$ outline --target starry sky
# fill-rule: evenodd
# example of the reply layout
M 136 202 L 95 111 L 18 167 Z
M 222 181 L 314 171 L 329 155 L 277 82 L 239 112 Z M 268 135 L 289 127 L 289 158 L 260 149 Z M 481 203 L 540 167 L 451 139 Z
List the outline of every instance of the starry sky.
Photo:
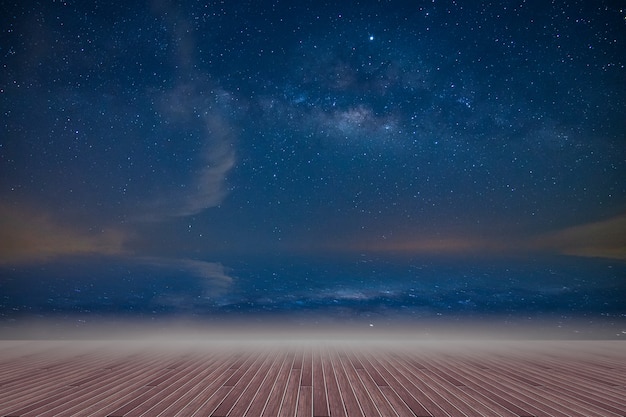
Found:
M 185 1 L 152 0 L 136 2 L 25 1 L 0 3 L 0 317 L 5 325 L 28 317 L 73 317 L 186 315 L 208 320 L 247 315 L 294 316 L 302 320 L 389 322 L 433 317 L 557 317 L 558 323 L 575 315 L 593 323 L 605 319 L 614 334 L 626 321 L 626 98 L 626 7 L 618 1 L 453 1 Z

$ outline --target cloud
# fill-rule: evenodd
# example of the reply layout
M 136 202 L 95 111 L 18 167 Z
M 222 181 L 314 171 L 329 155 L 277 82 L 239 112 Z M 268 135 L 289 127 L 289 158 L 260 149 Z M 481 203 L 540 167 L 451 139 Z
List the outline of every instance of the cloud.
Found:
M 604 220 L 570 227 L 540 236 L 531 243 L 538 249 L 555 251 L 562 254 L 575 256 L 608 258 L 626 260 L 626 213 Z
M 217 262 L 209 262 L 184 258 L 182 259 L 151 257 L 138 257 L 133 260 L 139 263 L 163 270 L 167 270 L 184 272 L 198 279 L 203 290 L 202 296 L 206 298 L 212 298 L 224 295 L 230 288 L 235 280 L 231 275 L 230 277 L 228 268 Z M 179 298 L 180 304 L 192 302 L 188 296 L 179 294 L 174 297 Z M 174 301 L 171 294 L 163 294 L 162 296 L 168 299 L 168 303 Z
M 220 263 L 203 261 L 190 259 L 176 259 L 152 257 L 142 257 L 137 259 L 139 262 L 160 268 L 184 270 L 197 277 L 200 278 L 213 285 L 228 286 L 233 283 L 233 278 L 228 275 L 227 268 Z
M 63 256 L 100 254 L 105 255 L 126 255 L 125 243 L 129 238 L 128 234 L 122 231 L 113 229 L 99 229 L 95 231 L 85 230 L 77 226 L 62 224 L 43 210 L 29 207 L 19 206 L 0 205 L 0 264 L 12 264 L 39 261 L 45 261 Z
M 121 260 L 173 272 L 179 271 L 197 278 L 203 290 L 203 297 L 210 298 L 222 295 L 230 288 L 234 280 L 229 274 L 229 269 L 220 263 L 196 260 L 145 256 L 138 255 L 129 249 L 135 236 L 126 231 L 113 229 L 99 229 L 95 231 L 86 230 L 76 225 L 69 225 L 62 223 L 43 210 L 24 206 L 0 205 L 0 265 L 19 265 L 43 262 L 53 262 L 64 257 L 73 256 L 106 256 L 113 260 Z
M 180 81 L 170 89 L 156 95 L 157 110 L 168 125 L 175 127 L 178 132 L 194 138 L 194 146 L 199 143 L 200 151 L 193 159 L 197 165 L 187 182 L 174 189 L 167 190 L 151 200 L 145 212 L 139 217 L 143 220 L 157 221 L 170 217 L 181 217 L 197 214 L 204 210 L 221 204 L 227 194 L 226 183 L 227 174 L 235 166 L 236 156 L 234 148 L 236 134 L 228 116 L 235 111 L 233 96 L 205 74 L 200 73 L 196 70 L 198 62 L 194 51 L 198 50 L 191 22 L 175 3 L 165 0 L 151 0 L 151 11 L 161 19 L 170 36 L 174 49 L 174 59 L 180 72 Z
M 234 148 L 236 137 L 236 131 L 226 114 L 232 104 L 232 98 L 229 93 L 219 88 L 211 89 L 209 81 L 194 81 L 187 83 L 183 83 L 164 93 L 159 100 L 159 110 L 165 120 L 172 125 L 179 126 L 181 132 L 187 132 L 195 136 L 200 149 L 194 159 L 195 166 L 184 185 L 162 191 L 157 196 L 148 200 L 139 217 L 140 220 L 158 221 L 170 217 L 182 217 L 197 214 L 208 208 L 219 206 L 228 194 L 227 187 L 227 175 L 236 163 L 236 153 Z
M 227 173 L 232 169 L 235 163 L 235 153 L 232 145 L 233 133 L 231 128 L 223 118 L 212 114 L 206 118 L 207 135 L 212 138 L 213 143 L 208 146 L 203 155 L 203 167 L 196 172 L 190 192 L 185 197 L 179 208 L 173 212 L 173 216 L 185 216 L 198 213 L 205 209 L 219 205 L 227 194 L 225 185 Z

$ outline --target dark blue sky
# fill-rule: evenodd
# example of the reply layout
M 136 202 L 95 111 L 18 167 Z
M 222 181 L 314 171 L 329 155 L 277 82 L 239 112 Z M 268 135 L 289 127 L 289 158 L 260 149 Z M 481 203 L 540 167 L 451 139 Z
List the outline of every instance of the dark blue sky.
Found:
M 340 264 L 348 259 L 394 259 L 393 265 L 431 265 L 427 259 L 448 259 L 458 275 L 484 275 L 493 263 L 512 262 L 534 270 L 538 258 L 547 277 L 551 258 L 570 273 L 585 258 L 598 258 L 599 272 L 616 265 L 601 286 L 623 288 L 626 226 L 626 8 L 617 1 L 506 1 L 500 2 L 420 1 L 337 2 L 308 1 L 154 2 L 79 2 L 67 1 L 2 3 L 0 45 L 0 265 L 4 288 L 3 315 L 15 308 L 42 310 L 29 300 L 29 279 L 51 286 L 42 299 L 58 300 L 60 277 L 90 273 L 103 259 L 133 276 L 157 275 L 159 284 L 132 284 L 139 293 L 168 292 L 162 288 L 164 276 L 185 276 L 190 282 L 173 292 L 211 300 L 260 300 L 249 295 L 260 285 L 323 310 L 313 294 L 340 290 L 342 279 L 318 266 L 328 258 L 329 271 L 354 271 Z M 282 281 L 304 279 L 305 269 L 267 283 L 273 269 L 250 260 L 265 256 L 314 258 L 320 286 L 283 285 Z M 376 286 L 384 267 L 370 271 L 359 269 L 361 291 Z M 68 305 L 98 304 L 93 295 L 80 302 L 75 293 Z M 98 280 L 105 282 L 120 272 L 113 267 Z M 403 303 L 410 297 L 410 285 L 401 285 Z M 63 302 L 40 302 L 63 310 Z M 433 266 L 429 277 L 439 277 L 441 270 Z M 596 272 L 585 266 L 588 281 Z M 102 292 L 125 291 L 122 285 Z M 475 288 L 489 288 L 482 280 Z M 430 278 L 429 291 L 437 291 Z

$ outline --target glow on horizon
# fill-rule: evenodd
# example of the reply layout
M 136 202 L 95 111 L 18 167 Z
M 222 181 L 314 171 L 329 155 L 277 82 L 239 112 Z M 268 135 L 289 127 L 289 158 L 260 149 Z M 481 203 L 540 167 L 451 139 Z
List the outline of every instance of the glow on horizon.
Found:
M 626 260 L 626 213 L 611 218 L 524 237 L 503 233 L 504 236 L 484 236 L 468 234 L 450 234 L 446 236 L 419 235 L 399 238 L 386 238 L 350 240 L 329 244 L 327 249 L 331 251 L 344 252 L 359 252 L 392 253 L 411 255 L 467 255 L 490 256 L 523 256 L 529 254 L 555 254 L 582 257 L 592 257 L 621 260 Z
M 439 320 L 435 318 L 419 320 L 400 320 L 396 322 L 372 326 L 369 320 L 346 323 L 325 324 L 312 322 L 298 324 L 278 319 L 259 322 L 248 319 L 226 319 L 208 323 L 196 318 L 185 319 L 179 318 L 152 320 L 133 318 L 118 318 L 82 320 L 77 316 L 73 322 L 57 323 L 50 319 L 28 319 L 15 325 L 13 329 L 0 328 L 0 340 L 123 340 L 172 342 L 181 341 L 204 343 L 242 343 L 247 344 L 268 343 L 359 342 L 377 344 L 408 342 L 509 340 L 626 340 L 626 328 L 612 325 L 603 326 L 600 322 L 593 323 L 583 319 L 574 319 L 567 323 L 548 317 L 532 320 L 521 317 L 502 320 L 491 318 L 468 318 L 456 320 Z

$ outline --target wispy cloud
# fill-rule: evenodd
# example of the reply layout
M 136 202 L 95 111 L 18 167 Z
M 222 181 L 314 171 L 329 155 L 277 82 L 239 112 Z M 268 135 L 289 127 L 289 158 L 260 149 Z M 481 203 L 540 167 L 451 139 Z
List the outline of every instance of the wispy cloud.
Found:
M 203 280 L 212 287 L 216 286 L 221 287 L 227 287 L 232 284 L 234 278 L 229 275 L 228 269 L 220 263 L 216 262 L 211 262 L 189 259 L 180 259 L 156 257 L 138 257 L 135 261 L 159 268 L 177 270 L 182 270 L 194 276 Z
M 202 290 L 201 298 L 207 300 L 214 300 L 228 293 L 232 286 L 234 279 L 230 274 L 229 269 L 219 262 L 209 262 L 198 260 L 184 258 L 180 259 L 155 257 L 138 257 L 133 260 L 141 264 L 156 268 L 162 271 L 175 271 L 194 278 L 197 282 Z M 189 308 L 194 304 L 198 302 L 194 294 L 176 293 L 161 294 L 159 300 L 166 304 L 175 306 L 178 308 Z
M 234 100 L 231 94 L 205 75 L 194 70 L 196 61 L 193 51 L 197 49 L 195 40 L 188 20 L 175 5 L 167 1 L 153 0 L 151 9 L 162 19 L 176 47 L 176 60 L 181 71 L 181 81 L 168 90 L 159 92 L 155 96 L 156 109 L 167 123 L 179 127 L 180 132 L 185 132 L 195 138 L 195 145 L 200 149 L 193 159 L 187 182 L 178 188 L 166 190 L 152 199 L 140 217 L 144 220 L 160 220 L 170 217 L 181 217 L 197 214 L 203 210 L 220 205 L 227 195 L 226 179 L 228 172 L 234 167 L 236 160 L 235 144 L 236 130 L 229 119 L 234 110 Z
M 175 273 L 180 273 L 187 277 L 193 277 L 202 289 L 201 296 L 205 299 L 213 299 L 228 293 L 234 281 L 227 267 L 220 263 L 184 258 L 156 257 L 139 254 L 132 250 L 133 242 L 139 237 L 126 230 L 116 229 L 107 229 L 89 230 L 77 224 L 63 223 L 47 212 L 24 205 L 19 206 L 0 205 L 0 265 L 16 266 L 44 262 L 55 262 L 67 257 L 82 256 L 86 257 L 103 256 L 114 262 L 132 263 Z
M 235 164 L 235 153 L 232 145 L 234 133 L 228 123 L 222 118 L 216 115 L 206 116 L 207 136 L 212 139 L 203 154 L 203 166 L 197 170 L 192 181 L 191 189 L 185 196 L 178 209 L 171 213 L 175 216 L 185 216 L 198 213 L 207 208 L 214 207 L 220 204 L 227 194 L 226 185 L 226 176 Z
M 179 187 L 167 189 L 147 202 L 138 217 L 142 220 L 157 221 L 170 217 L 182 217 L 197 214 L 206 209 L 220 205 L 228 194 L 227 185 L 227 175 L 236 163 L 236 153 L 234 148 L 235 134 L 234 129 L 226 118 L 217 112 L 208 111 L 202 116 L 203 122 L 202 131 L 204 136 L 198 139 L 204 144 L 195 159 L 196 168 L 192 170 L 186 183 Z
M 75 225 L 68 225 L 60 222 L 43 210 L 25 206 L 7 205 L 0 205 L 0 264 L 10 264 L 51 260 L 61 256 L 84 255 L 127 255 L 125 244 L 129 237 L 128 233 L 115 229 L 108 229 L 86 230 Z

